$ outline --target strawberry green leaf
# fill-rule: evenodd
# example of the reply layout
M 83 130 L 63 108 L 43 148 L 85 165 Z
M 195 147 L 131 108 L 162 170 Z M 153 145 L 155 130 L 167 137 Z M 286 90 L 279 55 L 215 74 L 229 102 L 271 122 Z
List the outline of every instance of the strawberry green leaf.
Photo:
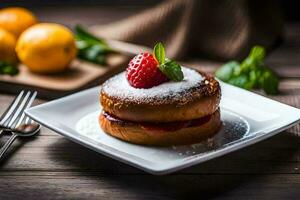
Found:
M 155 57 L 159 63 L 159 64 L 163 64 L 165 61 L 165 49 L 162 43 L 160 42 L 158 43 L 154 46 L 154 51 L 153 53 Z
M 181 66 L 176 62 L 172 60 L 166 59 L 166 62 L 164 64 L 160 65 L 159 64 L 159 69 L 171 80 L 178 82 L 183 80 L 184 76 L 182 70 L 181 71 Z

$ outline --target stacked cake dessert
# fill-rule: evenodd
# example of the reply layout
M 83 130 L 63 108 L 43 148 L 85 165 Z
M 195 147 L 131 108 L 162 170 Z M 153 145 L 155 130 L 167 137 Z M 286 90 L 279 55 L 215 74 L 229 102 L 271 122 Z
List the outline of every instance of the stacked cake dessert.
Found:
M 147 145 L 158 145 L 160 146 L 189 144 L 196 143 L 217 133 L 221 125 L 219 104 L 221 96 L 221 92 L 219 84 L 214 78 L 200 72 L 180 66 L 176 62 L 164 57 L 164 48 L 160 42 L 155 46 L 153 54 L 145 53 L 140 54 L 131 60 L 126 71 L 111 78 L 104 83 L 101 89 L 100 100 L 103 110 L 99 117 L 100 125 L 105 132 L 117 138 L 133 143 Z

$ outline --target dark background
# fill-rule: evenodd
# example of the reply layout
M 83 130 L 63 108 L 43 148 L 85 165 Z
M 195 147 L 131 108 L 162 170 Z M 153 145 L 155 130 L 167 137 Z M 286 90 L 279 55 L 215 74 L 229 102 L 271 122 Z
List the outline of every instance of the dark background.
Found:
M 35 7 L 42 6 L 55 6 L 64 5 L 64 6 L 68 5 L 73 6 L 88 5 L 103 5 L 103 6 L 107 5 L 130 6 L 149 6 L 154 5 L 162 1 L 163 0 L 83 0 L 85 1 L 79 0 L 67 0 L 63 1 L 57 0 L 28 0 L 24 1 L 18 0 L 12 1 L 14 0 L 1 0 L 0 5 L 0 7 L 13 6 Z M 300 1 L 289 1 L 279 0 L 285 20 L 293 22 L 294 21 L 300 21 L 299 2 Z

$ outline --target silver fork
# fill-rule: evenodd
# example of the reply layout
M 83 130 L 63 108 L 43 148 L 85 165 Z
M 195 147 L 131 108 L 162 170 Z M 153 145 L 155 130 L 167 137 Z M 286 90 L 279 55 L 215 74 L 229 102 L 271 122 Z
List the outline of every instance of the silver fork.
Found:
M 38 132 L 40 128 L 40 125 L 35 123 L 29 117 L 25 116 L 24 110 L 30 107 L 34 100 L 36 96 L 37 92 L 32 92 L 28 91 L 28 92 L 21 91 L 20 93 L 11 104 L 9 107 L 2 116 L 0 122 L 0 128 L 2 132 L 3 130 L 12 132 L 12 135 L 2 148 L 0 150 L 0 159 L 8 149 L 10 146 L 18 136 L 25 137 L 31 136 Z
M 12 117 L 18 107 L 18 106 L 24 97 L 24 91 L 22 90 L 19 94 L 13 101 L 2 115 L 0 119 L 0 135 L 8 128 L 6 127 L 5 126 L 6 122 L 8 122 L 8 119 Z

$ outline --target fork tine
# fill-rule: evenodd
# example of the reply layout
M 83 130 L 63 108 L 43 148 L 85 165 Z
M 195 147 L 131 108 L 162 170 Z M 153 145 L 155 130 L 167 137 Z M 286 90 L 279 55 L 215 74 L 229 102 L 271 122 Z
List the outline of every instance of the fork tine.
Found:
M 19 126 L 19 124 L 20 126 L 22 122 L 27 120 L 28 117 L 29 119 L 28 115 L 25 119 L 26 114 L 25 116 L 24 110 L 30 107 L 35 99 L 37 94 L 36 90 L 32 95 L 27 104 L 26 107 L 25 106 L 22 112 L 22 114 L 20 118 L 17 122 L 18 123 L 13 123 L 15 124 L 10 127 L 15 128 Z
M 23 89 L 19 94 L 13 101 L 10 105 L 2 115 L 0 121 L 0 125 L 2 125 L 11 115 L 19 103 L 23 95 L 24 91 Z
M 13 117 L 11 117 L 7 120 L 5 121 L 3 126 L 8 127 L 6 128 L 11 128 L 11 126 L 14 122 L 16 120 L 19 118 L 27 103 L 28 99 L 30 95 L 30 91 L 28 91 L 23 99 L 20 103 L 18 107 L 14 112 L 12 116 Z
M 29 124 L 29 122 L 33 121 L 27 116 L 26 116 L 25 120 L 25 124 Z
M 34 123 L 34 120 L 27 116 L 26 115 L 25 124 L 30 124 Z

